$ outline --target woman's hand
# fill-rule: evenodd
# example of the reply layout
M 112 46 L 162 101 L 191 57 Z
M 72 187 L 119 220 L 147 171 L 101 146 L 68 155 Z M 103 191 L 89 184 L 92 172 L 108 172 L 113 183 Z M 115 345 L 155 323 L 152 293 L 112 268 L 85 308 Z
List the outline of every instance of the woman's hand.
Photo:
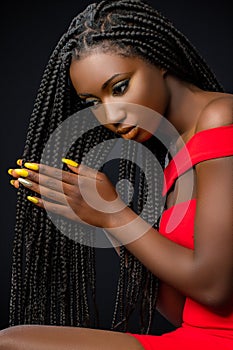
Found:
M 118 213 L 126 207 L 119 197 L 114 187 L 105 174 L 90 168 L 84 165 L 78 165 L 77 163 L 67 159 L 63 159 L 63 162 L 67 164 L 72 173 L 66 171 L 41 164 L 33 163 L 24 163 L 25 168 L 19 169 L 9 169 L 9 174 L 13 176 L 16 180 L 11 180 L 11 184 L 18 188 L 20 183 L 21 184 L 34 192 L 38 193 L 41 197 L 27 196 L 28 199 L 37 206 L 77 222 L 83 222 L 89 225 L 105 228 L 111 227 L 111 219 L 114 213 Z M 20 166 L 20 160 L 16 163 Z

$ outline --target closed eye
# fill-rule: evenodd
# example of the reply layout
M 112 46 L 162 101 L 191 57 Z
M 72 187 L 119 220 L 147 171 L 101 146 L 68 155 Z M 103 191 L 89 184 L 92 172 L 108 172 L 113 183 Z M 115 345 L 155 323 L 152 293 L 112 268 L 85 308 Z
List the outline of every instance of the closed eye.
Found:
M 81 101 L 86 107 L 90 106 L 88 107 L 94 106 L 94 107 L 100 104 L 102 102 L 98 99 L 88 98 L 84 99 L 81 99 Z

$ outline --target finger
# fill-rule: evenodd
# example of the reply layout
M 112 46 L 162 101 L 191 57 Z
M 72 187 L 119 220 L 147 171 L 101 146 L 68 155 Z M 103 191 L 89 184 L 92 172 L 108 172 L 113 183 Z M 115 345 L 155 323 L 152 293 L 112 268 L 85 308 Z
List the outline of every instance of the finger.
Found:
M 58 168 L 57 168 L 42 164 L 38 164 L 38 167 L 39 173 L 53 178 L 55 179 L 62 180 L 62 181 L 72 185 L 74 185 L 77 181 L 76 175 L 71 173 Z M 29 163 L 25 163 L 25 165 L 27 168 Z
M 44 199 L 45 196 L 46 198 L 54 201 L 58 203 L 60 203 L 64 205 L 68 205 L 68 197 L 63 193 L 52 190 L 42 186 L 40 186 L 40 193 L 43 199 Z
M 103 181 L 104 174 L 83 164 L 79 164 L 69 159 L 62 158 L 62 162 L 66 164 L 75 174 L 56 168 L 48 166 L 48 165 L 33 163 L 26 162 L 24 165 L 26 169 L 9 169 L 8 172 L 11 175 L 15 177 L 26 177 L 38 182 L 36 179 L 36 174 L 34 180 L 32 171 L 38 172 L 53 178 L 58 179 L 70 184 L 77 184 L 77 179 L 75 175 L 76 174 L 100 181 Z
M 82 164 L 80 164 L 76 171 L 77 174 L 83 176 L 88 177 L 88 178 L 100 181 L 104 180 L 103 179 L 103 173 L 100 172 L 94 169 Z
M 72 171 L 81 176 L 84 176 L 93 179 L 102 181 L 102 178 L 103 174 L 94 169 L 82 164 L 79 164 L 72 160 L 64 158 L 62 158 L 62 162 L 66 164 Z
M 50 187 L 46 187 L 42 185 L 37 183 L 32 181 L 27 178 L 27 179 L 22 178 L 18 178 L 18 182 L 24 186 L 24 187 L 28 188 L 33 191 L 52 200 L 56 201 L 60 203 L 67 204 L 67 199 L 68 199 L 67 195 L 72 194 L 74 190 L 73 186 L 63 184 L 57 180 L 51 180 L 49 177 L 49 181 L 51 181 L 52 186 L 53 184 L 54 189 Z M 54 182 L 57 182 L 56 186 L 55 187 Z M 57 190 L 59 189 L 60 191 Z
M 16 188 L 17 190 L 19 188 L 19 184 L 18 180 L 10 180 L 10 184 Z
M 24 177 L 28 177 L 29 173 L 30 172 L 26 169 L 10 169 L 9 168 L 8 173 L 15 178 Z
M 16 162 L 16 163 L 18 166 L 22 166 L 22 159 L 18 159 Z
M 8 172 L 10 175 L 16 178 L 22 177 L 33 181 L 39 183 L 39 181 L 46 181 L 48 182 L 48 187 L 52 185 L 52 181 L 49 180 L 48 177 L 52 180 L 56 179 L 72 185 L 76 184 L 77 183 L 77 179 L 76 175 L 69 172 L 64 171 L 60 169 L 47 166 L 41 164 L 31 163 L 25 163 L 24 165 L 28 167 L 26 168 L 14 169 L 9 169 Z M 46 179 L 43 175 L 47 176 L 47 180 Z
M 34 196 L 29 196 L 26 198 L 36 206 L 44 209 L 49 212 L 57 214 L 67 218 L 73 221 L 76 221 L 81 222 L 81 220 L 79 218 L 73 211 L 69 206 L 59 204 L 50 202 Z

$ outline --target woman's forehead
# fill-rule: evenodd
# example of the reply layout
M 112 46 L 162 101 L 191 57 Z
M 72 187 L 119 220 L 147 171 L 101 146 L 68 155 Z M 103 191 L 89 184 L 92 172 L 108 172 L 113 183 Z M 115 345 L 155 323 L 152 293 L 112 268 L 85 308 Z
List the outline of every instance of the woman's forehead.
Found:
M 112 76 L 116 74 L 124 74 L 132 71 L 141 64 L 140 60 L 136 58 L 126 57 L 122 57 L 118 55 L 99 53 L 97 54 L 93 54 L 82 59 L 78 60 L 73 60 L 70 69 L 70 73 L 71 79 L 76 88 L 78 88 L 82 93 L 84 88 L 92 87 L 97 84 L 101 85 Z

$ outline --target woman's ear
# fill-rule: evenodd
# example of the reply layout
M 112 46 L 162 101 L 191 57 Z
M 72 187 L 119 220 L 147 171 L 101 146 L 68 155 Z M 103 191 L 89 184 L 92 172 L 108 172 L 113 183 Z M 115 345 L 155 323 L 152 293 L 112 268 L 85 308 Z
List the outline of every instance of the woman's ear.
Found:
M 166 77 L 168 73 L 167 69 L 163 68 L 161 68 L 162 76 L 165 78 Z

